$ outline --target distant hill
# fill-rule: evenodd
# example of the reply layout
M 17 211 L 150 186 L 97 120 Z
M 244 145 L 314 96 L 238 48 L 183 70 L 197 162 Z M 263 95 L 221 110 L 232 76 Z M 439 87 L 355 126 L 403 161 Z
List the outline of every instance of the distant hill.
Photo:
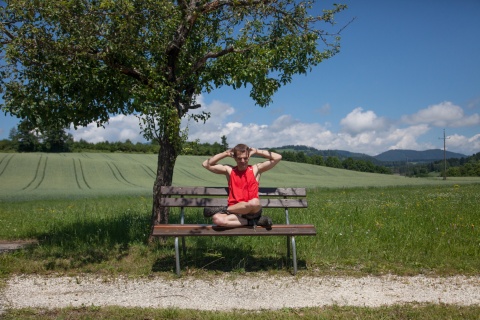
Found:
M 434 149 L 422 151 L 410 150 L 405 150 L 400 149 L 396 150 L 390 150 L 382 153 L 374 157 L 378 160 L 386 162 L 398 161 L 419 162 L 432 162 L 445 159 L 444 158 L 444 151 L 440 149 Z M 454 158 L 465 158 L 467 155 L 446 151 L 445 156 L 447 159 Z
M 316 155 L 320 155 L 326 157 L 331 156 L 335 156 L 341 159 L 349 158 L 369 160 L 376 163 L 376 159 L 374 157 L 361 153 L 356 153 L 348 151 L 342 150 L 319 150 L 315 148 L 301 145 L 286 145 L 286 146 L 270 148 L 263 148 L 266 149 L 272 149 L 278 152 L 302 152 L 309 156 Z
M 326 157 L 331 156 L 335 156 L 342 160 L 347 158 L 368 160 L 377 165 L 382 165 L 383 162 L 403 162 L 407 161 L 412 162 L 432 162 L 444 159 L 444 151 L 440 149 L 436 149 L 421 151 L 397 149 L 398 150 L 390 150 L 382 153 L 376 156 L 371 156 L 361 153 L 356 153 L 343 150 L 320 150 L 310 147 L 299 145 L 288 145 L 286 146 L 271 148 L 264 148 L 267 149 L 273 149 L 280 153 L 289 151 L 302 152 L 309 156 L 314 155 L 320 155 Z M 463 154 L 446 151 L 446 159 L 455 158 L 463 158 L 468 157 Z

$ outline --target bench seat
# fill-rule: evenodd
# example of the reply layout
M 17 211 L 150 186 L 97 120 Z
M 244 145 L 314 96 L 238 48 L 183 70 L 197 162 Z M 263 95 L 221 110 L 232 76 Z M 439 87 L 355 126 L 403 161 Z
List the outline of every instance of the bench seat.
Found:
M 314 225 L 298 224 L 288 224 L 290 225 L 276 224 L 272 225 L 271 229 L 267 229 L 262 226 L 257 226 L 255 229 L 253 226 L 231 227 L 224 227 L 208 224 L 170 224 L 166 225 L 155 225 L 152 234 L 154 236 L 271 236 L 275 235 L 282 236 L 307 235 L 316 236 L 316 230 Z

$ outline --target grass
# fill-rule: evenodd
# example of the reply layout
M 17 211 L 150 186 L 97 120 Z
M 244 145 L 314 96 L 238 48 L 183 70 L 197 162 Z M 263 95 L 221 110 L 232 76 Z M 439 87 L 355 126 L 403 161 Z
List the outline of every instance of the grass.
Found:
M 477 275 L 480 262 L 480 229 L 478 223 L 478 206 L 480 195 L 480 185 L 407 187 L 334 189 L 310 189 L 308 193 L 309 209 L 290 210 L 291 223 L 313 223 L 317 228 L 317 237 L 297 237 L 299 269 L 301 274 L 377 274 L 390 273 L 402 275 L 419 274 L 449 275 L 454 274 Z M 39 243 L 27 249 L 0 257 L 0 273 L 4 276 L 14 273 L 68 273 L 87 272 L 115 274 L 124 273 L 135 276 L 148 276 L 152 274 L 170 275 L 174 268 L 173 239 L 148 244 L 151 199 L 139 196 L 70 200 L 60 199 L 24 202 L 3 202 L 0 211 L 0 239 L 36 239 Z M 187 239 L 187 256 L 182 261 L 186 274 L 204 274 L 222 272 L 264 272 L 288 274 L 288 263 L 285 259 L 285 237 L 195 237 Z M 202 216 L 201 209 L 188 209 L 187 222 L 208 222 Z M 282 222 L 283 210 L 268 209 L 268 213 L 276 221 Z M 170 220 L 175 223 L 179 216 L 173 211 Z
M 214 320 L 231 319 L 247 320 L 252 319 L 278 320 L 291 319 L 335 319 L 339 320 L 354 319 L 370 320 L 387 319 L 411 319 L 434 320 L 443 319 L 460 320 L 477 319 L 480 312 L 480 306 L 456 306 L 425 304 L 413 304 L 374 308 L 333 306 L 320 308 L 286 309 L 265 312 L 251 311 L 234 311 L 228 312 L 171 309 L 129 308 L 108 307 L 102 308 L 93 307 L 69 308 L 58 310 L 45 310 L 31 309 L 13 310 L 3 315 L 5 320 L 16 319 L 34 319 L 38 320 L 57 319 L 68 319 L 72 320 L 79 319 L 210 319 Z
M 85 198 L 116 195 L 130 196 L 147 195 L 151 194 L 156 170 L 156 155 L 148 154 L 94 153 L 67 153 L 63 154 L 31 153 L 0 153 L 0 201 L 12 201 L 39 200 L 59 198 Z M 365 173 L 283 161 L 273 170 L 262 176 L 262 186 L 288 187 L 327 188 L 376 187 L 422 185 L 446 185 L 442 178 L 407 178 L 400 176 Z M 214 186 L 225 185 L 225 178 L 219 175 L 215 175 L 202 168 L 201 164 L 205 157 L 197 156 L 182 156 L 177 159 L 173 180 L 175 185 Z M 480 183 L 480 178 L 452 178 L 447 179 L 449 184 Z M 254 163 L 259 159 L 252 159 Z
M 149 155 L 89 154 L 42 155 L 0 154 L 0 240 L 35 240 L 38 244 L 7 254 L 0 254 L 0 277 L 5 279 L 14 274 L 55 274 L 76 275 L 84 273 L 113 276 L 123 274 L 133 277 L 174 277 L 174 257 L 173 240 L 148 242 L 151 207 L 152 162 L 154 157 Z M 317 237 L 297 237 L 299 275 L 373 275 L 389 273 L 401 275 L 477 275 L 480 262 L 480 230 L 478 214 L 480 199 L 479 179 L 421 179 L 365 174 L 284 162 L 262 178 L 262 186 L 308 186 L 309 209 L 290 210 L 290 223 L 313 223 L 317 228 Z M 27 309 L 7 311 L 1 316 L 6 319 L 78 319 L 103 318 L 228 319 L 232 318 L 287 319 L 299 317 L 321 319 L 476 319 L 480 311 L 480 306 L 466 307 L 422 304 L 376 308 L 342 307 L 337 306 L 307 309 L 288 309 L 271 312 L 209 312 L 171 309 L 103 308 L 90 307 L 55 310 Z M 183 274 L 198 277 L 213 277 L 220 273 L 253 275 L 257 272 L 290 276 L 289 262 L 285 260 L 285 237 L 200 237 L 187 239 L 187 255 L 182 260 Z M 196 169 L 201 157 L 179 157 L 173 182 L 178 185 L 225 185 L 223 178 Z M 187 222 L 205 222 L 200 209 L 188 209 Z M 267 210 L 275 221 L 283 221 L 283 210 Z M 171 221 L 178 219 L 176 212 L 172 212 Z

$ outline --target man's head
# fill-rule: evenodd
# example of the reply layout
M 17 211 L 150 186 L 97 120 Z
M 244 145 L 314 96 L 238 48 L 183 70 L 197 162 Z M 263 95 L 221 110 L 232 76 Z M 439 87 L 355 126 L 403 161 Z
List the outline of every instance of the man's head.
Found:
M 243 144 L 238 144 L 232 149 L 233 155 L 233 157 L 235 160 L 239 169 L 241 170 L 245 170 L 248 165 L 249 157 L 249 148 L 247 145 Z

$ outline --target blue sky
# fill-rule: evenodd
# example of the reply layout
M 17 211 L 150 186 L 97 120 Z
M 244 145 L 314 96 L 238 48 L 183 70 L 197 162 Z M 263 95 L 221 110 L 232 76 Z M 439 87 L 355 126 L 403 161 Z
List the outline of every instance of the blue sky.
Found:
M 229 144 L 245 143 L 255 147 L 276 147 L 286 145 L 307 145 L 321 150 L 338 149 L 375 155 L 391 149 L 406 149 L 421 150 L 443 148 L 443 132 L 445 128 L 447 150 L 468 155 L 480 152 L 480 0 L 416 0 L 340 1 L 349 5 L 349 9 L 337 16 L 338 27 L 356 18 L 342 33 L 341 53 L 317 66 L 310 74 L 297 76 L 292 83 L 282 88 L 276 93 L 270 106 L 263 108 L 254 105 L 247 89 L 233 90 L 226 88 L 199 97 L 203 111 L 211 111 L 212 117 L 206 124 L 188 123 L 190 140 L 198 139 L 202 142 L 219 142 L 224 134 Z M 77 141 L 82 138 L 88 141 L 144 141 L 139 133 L 138 119 L 134 117 L 115 116 L 105 130 L 94 125 L 71 132 Z M 16 120 L 2 114 L 0 118 L 0 139 L 7 138 L 10 129 L 16 125 Z M 324 6 L 323 2 L 316 5 L 320 8 Z

